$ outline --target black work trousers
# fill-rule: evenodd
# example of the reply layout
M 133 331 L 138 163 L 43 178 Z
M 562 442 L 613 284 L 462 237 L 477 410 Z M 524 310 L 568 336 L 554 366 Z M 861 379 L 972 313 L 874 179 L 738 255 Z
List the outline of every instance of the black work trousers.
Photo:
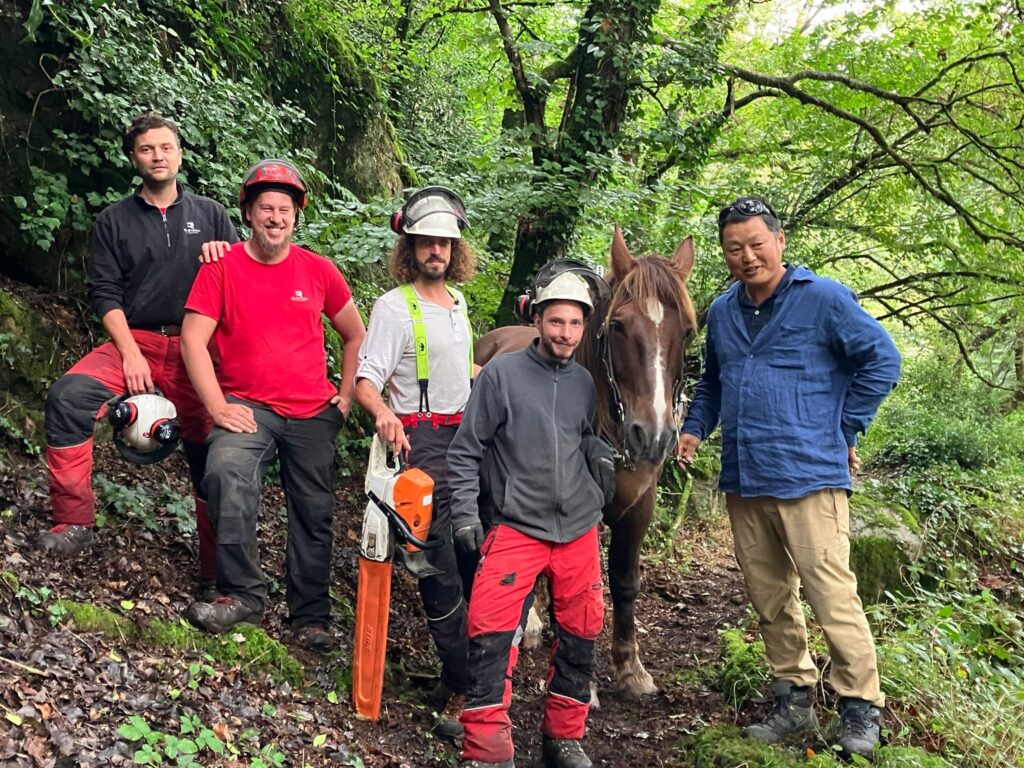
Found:
M 434 480 L 432 520 L 427 541 L 441 541 L 441 548 L 425 550 L 427 561 L 442 573 L 423 578 L 418 583 L 430 633 L 434 641 L 442 667 L 441 681 L 452 692 L 464 694 L 467 688 L 467 636 L 466 632 L 467 598 L 470 584 L 462 575 L 471 576 L 476 565 L 475 558 L 467 558 L 454 547 L 450 508 L 451 492 L 447 477 L 447 450 L 458 429 L 458 425 L 442 425 L 435 428 L 428 420 L 405 429 L 411 448 L 407 463 L 422 470 Z
M 269 408 L 228 397 L 252 408 L 258 427 L 255 434 L 233 433 L 218 427 L 212 429 L 204 483 L 209 502 L 209 512 L 218 532 L 217 567 L 217 592 L 236 598 L 254 610 L 264 611 L 267 594 L 266 580 L 260 565 L 257 534 L 262 478 L 277 453 L 280 459 L 281 477 L 286 497 L 288 524 L 286 559 L 286 597 L 290 622 L 295 628 L 310 625 L 327 628 L 330 617 L 329 581 L 332 550 L 332 522 L 336 468 L 336 439 L 344 417 L 334 405 L 312 417 L 301 419 L 283 417 Z

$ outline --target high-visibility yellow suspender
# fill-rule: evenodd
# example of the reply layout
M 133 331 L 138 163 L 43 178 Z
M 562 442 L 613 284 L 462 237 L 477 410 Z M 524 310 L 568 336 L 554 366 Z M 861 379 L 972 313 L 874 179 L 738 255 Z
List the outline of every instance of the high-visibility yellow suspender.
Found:
M 416 357 L 416 373 L 420 391 L 419 413 L 430 413 L 428 390 L 429 364 L 425 325 L 420 307 L 419 299 L 410 283 L 401 285 L 401 290 L 407 304 L 413 322 L 414 346 Z M 469 345 L 469 377 L 472 384 L 474 364 L 472 330 L 465 301 L 459 302 L 451 289 L 447 289 L 452 297 L 459 305 L 464 318 L 467 330 Z

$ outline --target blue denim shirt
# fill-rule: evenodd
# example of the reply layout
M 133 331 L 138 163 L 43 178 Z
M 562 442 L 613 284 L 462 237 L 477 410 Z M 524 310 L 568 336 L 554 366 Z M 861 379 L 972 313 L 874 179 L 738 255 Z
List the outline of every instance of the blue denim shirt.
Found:
M 898 381 L 902 358 L 883 327 L 861 308 L 854 293 L 845 286 L 797 266 L 780 285 L 775 298 L 782 299 L 769 321 L 752 342 L 743 320 L 738 298 L 744 286 L 738 281 L 712 303 L 707 320 L 705 367 L 681 431 L 704 439 L 722 422 L 722 467 L 719 490 L 748 497 L 800 498 L 823 488 L 852 488 L 848 465 L 848 447 L 856 445 L 858 433 L 865 433 L 879 406 Z

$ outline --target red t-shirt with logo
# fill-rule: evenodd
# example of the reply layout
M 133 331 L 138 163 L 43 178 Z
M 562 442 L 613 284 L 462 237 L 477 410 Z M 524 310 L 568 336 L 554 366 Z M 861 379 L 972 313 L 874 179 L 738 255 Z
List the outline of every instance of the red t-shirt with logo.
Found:
M 218 377 L 223 393 L 266 406 L 287 418 L 308 418 L 323 410 L 337 390 L 328 379 L 321 315 L 333 318 L 351 298 L 351 290 L 333 262 L 293 244 L 284 260 L 269 266 L 250 257 L 241 242 L 230 247 L 223 259 L 201 266 L 185 306 L 219 322 L 213 338 L 220 359 Z

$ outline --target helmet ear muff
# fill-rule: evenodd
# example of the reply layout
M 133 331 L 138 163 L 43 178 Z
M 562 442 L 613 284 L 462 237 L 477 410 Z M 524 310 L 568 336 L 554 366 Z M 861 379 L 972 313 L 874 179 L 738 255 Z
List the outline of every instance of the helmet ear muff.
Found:
M 390 227 L 392 231 L 399 235 L 405 234 L 402 228 L 405 216 L 405 208 L 404 207 L 394 212 L 390 218 Z
M 531 289 L 527 291 L 515 299 L 513 306 L 513 311 L 516 318 L 522 323 L 532 323 L 533 303 L 533 297 Z

